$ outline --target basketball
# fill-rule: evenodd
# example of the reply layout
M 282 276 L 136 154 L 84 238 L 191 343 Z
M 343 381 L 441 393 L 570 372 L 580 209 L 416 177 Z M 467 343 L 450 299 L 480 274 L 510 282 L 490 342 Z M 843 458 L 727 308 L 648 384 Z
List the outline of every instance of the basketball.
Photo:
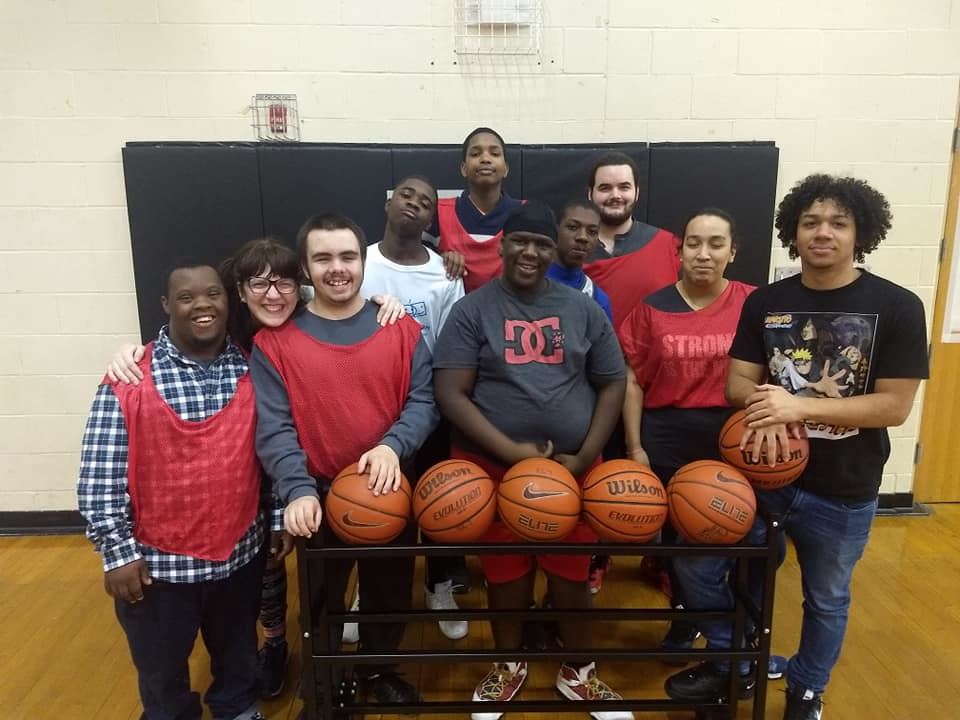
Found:
M 576 480 L 566 468 L 557 462 L 546 458 L 530 458 L 518 462 L 505 472 L 498 489 L 498 509 L 501 519 L 510 530 L 521 539 L 536 542 L 548 542 L 561 540 L 573 531 L 579 518 L 581 508 L 580 488 Z
M 583 509 L 586 520 L 601 539 L 613 542 L 647 542 L 654 539 L 665 521 L 668 513 L 666 493 L 659 479 L 650 468 L 628 459 L 618 459 L 605 462 L 593 469 L 587 476 L 582 487 Z
M 745 411 L 740 409 L 730 417 L 722 427 L 719 438 L 719 451 L 724 461 L 737 468 L 758 488 L 766 490 L 778 489 L 791 483 L 801 475 L 809 459 L 809 441 L 805 438 L 790 438 L 789 458 L 784 459 L 779 452 L 774 466 L 768 464 L 766 448 L 762 451 L 758 462 L 754 463 L 752 457 L 753 437 L 743 451 L 738 447 L 746 428 L 744 421 Z
M 324 518 L 337 536 L 346 543 L 371 545 L 384 544 L 399 536 L 410 519 L 411 489 L 407 479 L 401 475 L 401 487 L 396 492 L 390 491 L 376 497 L 368 487 L 369 474 L 357 474 L 357 463 L 353 463 L 341 471 L 334 479 L 327 495 Z
M 741 540 L 752 526 L 756 512 L 756 494 L 749 482 L 739 470 L 722 462 L 710 460 L 701 460 L 682 466 L 668 483 L 667 492 L 670 520 L 676 530 L 689 542 L 700 544 L 732 544 Z
M 494 482 L 479 465 L 465 460 L 451 459 L 435 464 L 424 473 L 418 482 L 413 494 L 413 513 L 423 533 L 440 542 L 460 543 L 477 541 L 487 530 L 493 521 L 496 508 Z

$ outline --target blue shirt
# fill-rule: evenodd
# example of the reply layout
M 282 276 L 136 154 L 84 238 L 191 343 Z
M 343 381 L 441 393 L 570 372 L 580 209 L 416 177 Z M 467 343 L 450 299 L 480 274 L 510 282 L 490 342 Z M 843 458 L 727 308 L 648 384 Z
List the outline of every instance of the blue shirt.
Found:
M 128 433 L 120 404 L 110 384 L 103 384 L 98 388 L 86 426 L 83 439 L 78 486 L 79 509 L 87 521 L 86 534 L 102 557 L 105 572 L 144 558 L 152 579 L 173 583 L 193 583 L 224 579 L 251 561 L 264 546 L 264 521 L 260 511 L 226 561 L 210 561 L 164 552 L 138 542 L 133 536 L 133 520 L 127 479 Z M 150 369 L 155 386 L 163 399 L 180 418 L 187 421 L 201 421 L 220 411 L 233 398 L 239 379 L 248 372 L 247 361 L 238 347 L 228 340 L 224 351 L 212 362 L 204 366 L 183 355 L 173 344 L 163 327 L 153 347 Z M 282 515 L 275 508 L 272 521 L 273 529 L 282 529 Z
M 554 261 L 548 269 L 546 276 L 555 281 L 566 285 L 593 297 L 603 310 L 609 320 L 613 322 L 611 305 L 608 295 L 587 276 L 581 267 L 573 268 L 567 268 Z

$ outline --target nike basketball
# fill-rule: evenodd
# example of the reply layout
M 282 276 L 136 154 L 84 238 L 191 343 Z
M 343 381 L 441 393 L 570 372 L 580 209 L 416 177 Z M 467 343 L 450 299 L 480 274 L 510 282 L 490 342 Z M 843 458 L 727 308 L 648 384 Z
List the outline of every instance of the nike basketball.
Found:
M 553 460 L 542 458 L 530 458 L 521 461 L 506 471 L 498 488 L 498 513 L 505 525 L 521 539 L 534 542 L 548 542 L 561 540 L 573 531 L 578 521 L 581 509 L 580 488 L 576 480 L 565 467 Z
M 712 460 L 701 460 L 682 466 L 668 483 L 667 488 L 670 521 L 675 529 L 689 542 L 701 544 L 732 544 L 741 540 L 751 528 L 756 514 L 756 495 L 749 482 L 739 470 L 727 464 Z
M 355 462 L 342 470 L 334 479 L 327 495 L 323 520 L 328 523 L 335 534 L 346 543 L 374 545 L 387 543 L 398 536 L 409 521 L 411 508 L 411 490 L 408 480 L 402 475 L 400 488 L 396 491 L 388 490 L 383 494 L 375 496 L 368 486 L 369 474 L 357 474 L 357 463 Z

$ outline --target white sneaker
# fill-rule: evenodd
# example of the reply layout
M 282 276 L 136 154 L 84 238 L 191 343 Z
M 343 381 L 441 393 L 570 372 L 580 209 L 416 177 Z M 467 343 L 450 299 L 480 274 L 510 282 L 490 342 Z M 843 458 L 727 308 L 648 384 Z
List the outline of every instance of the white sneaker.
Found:
M 556 680 L 556 687 L 563 696 L 571 700 L 577 701 L 622 700 L 622 696 L 614 691 L 597 677 L 595 663 L 592 662 L 578 670 L 566 664 L 562 665 Z M 604 711 L 600 710 L 589 711 L 595 720 L 635 720 L 632 711 L 616 709 Z
M 342 642 L 345 644 L 356 644 L 359 640 L 359 630 L 358 623 L 354 622 L 350 622 L 343 625 Z M 359 587 L 357 586 L 353 602 L 350 608 L 350 612 L 357 612 L 359 609 Z
M 451 579 L 444 582 L 436 584 L 433 593 L 425 586 L 425 604 L 429 610 L 460 610 L 453 595 Z M 466 636 L 470 630 L 467 620 L 442 620 L 437 622 L 441 631 L 446 637 L 452 640 L 457 640 Z

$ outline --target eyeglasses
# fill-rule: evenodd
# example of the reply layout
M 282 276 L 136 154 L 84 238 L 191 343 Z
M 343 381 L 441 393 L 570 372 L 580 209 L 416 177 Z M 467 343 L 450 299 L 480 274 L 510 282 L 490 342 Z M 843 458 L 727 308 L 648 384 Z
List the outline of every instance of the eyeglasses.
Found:
M 271 280 L 257 276 L 247 279 L 247 286 L 252 293 L 260 295 L 269 292 L 270 287 L 274 287 L 278 293 L 286 295 L 298 292 L 299 288 L 297 281 L 287 278 L 282 278 L 275 280 Z

